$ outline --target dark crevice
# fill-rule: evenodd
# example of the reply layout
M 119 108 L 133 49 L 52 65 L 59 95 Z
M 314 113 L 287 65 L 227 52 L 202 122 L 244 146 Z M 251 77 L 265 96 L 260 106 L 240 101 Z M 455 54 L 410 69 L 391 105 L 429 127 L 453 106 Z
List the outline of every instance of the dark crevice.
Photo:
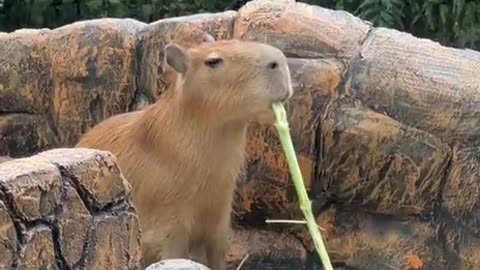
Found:
M 52 237 L 53 239 L 55 256 L 58 268 L 64 270 L 68 270 L 70 269 L 62 253 L 61 246 L 61 233 L 60 224 L 61 224 L 60 220 L 62 216 L 65 201 L 67 200 L 66 194 L 66 190 L 67 180 L 62 176 L 61 199 L 59 205 L 55 208 L 54 213 L 54 220 L 52 228 Z
M 317 217 L 323 213 L 328 210 L 334 205 L 335 205 L 335 201 L 333 200 L 327 200 L 321 205 L 320 205 L 314 209 L 314 213 L 315 217 Z
M 332 265 L 334 269 L 341 268 L 344 270 L 363 270 L 360 268 L 348 266 L 348 264 L 344 262 L 332 262 Z
M 313 55 L 306 55 L 298 54 L 291 52 L 284 52 L 285 56 L 288 58 L 295 58 L 307 60 L 314 60 L 333 59 L 342 59 L 342 58 L 337 56 L 336 53 L 322 53 L 317 55 L 311 56 Z
M 60 137 L 59 132 L 57 127 L 56 122 L 53 115 L 54 115 L 53 109 L 48 113 L 46 114 L 46 118 L 47 124 L 55 137 L 55 145 L 60 145 Z
M 69 174 L 67 170 L 62 166 L 56 163 L 54 163 L 58 168 L 60 171 L 62 179 L 66 179 L 64 181 L 69 181 L 79 194 L 79 196 L 81 200 L 89 212 L 89 213 L 93 215 L 93 213 L 97 212 L 98 208 L 96 206 L 95 208 L 94 199 L 88 192 L 87 193 L 84 189 L 79 183 L 79 180 L 74 177 L 75 176 Z
M 122 215 L 126 212 L 135 212 L 135 208 L 131 205 L 128 199 L 122 199 L 107 204 L 96 212 L 95 211 L 95 215 L 108 215 L 117 216 Z
M 440 244 L 442 251 L 443 255 L 447 260 L 447 269 L 459 269 L 461 264 L 459 256 L 459 245 L 458 239 L 452 239 L 451 235 L 448 235 L 447 231 L 451 231 L 453 230 L 461 232 L 465 228 L 462 226 L 458 226 L 454 220 L 448 214 L 441 210 L 438 214 L 438 221 L 435 221 L 436 232 L 437 240 Z
M 110 217 L 126 216 L 131 213 L 130 208 L 115 208 L 116 212 L 114 213 L 109 211 L 107 212 L 100 212 L 93 216 L 87 232 L 86 239 L 82 248 L 83 250 L 82 255 L 79 260 L 72 269 L 85 269 L 88 260 L 90 255 L 89 251 L 93 251 L 96 249 L 92 246 L 97 244 L 97 234 L 95 233 L 96 225 L 104 219 Z M 123 209 L 119 211 L 118 209 Z M 110 209 L 113 210 L 115 209 Z
M 342 79 L 340 83 L 337 91 L 339 95 L 343 95 L 347 89 L 350 84 L 351 86 L 351 80 L 353 79 L 352 74 L 352 67 L 351 63 L 355 61 L 356 59 L 360 59 L 362 58 L 361 51 L 363 50 L 365 43 L 370 37 L 373 31 L 374 27 L 370 27 L 365 37 L 359 44 L 358 48 L 353 52 L 352 56 L 348 59 L 344 58 L 343 60 L 342 58 L 342 63 L 345 68 L 343 73 L 342 75 Z
M 453 149 L 452 145 L 449 145 L 450 152 L 443 173 L 440 183 L 439 191 L 433 207 L 433 212 L 431 220 L 432 225 L 437 227 L 437 238 L 441 245 L 443 250 L 444 256 L 449 259 L 449 266 L 454 265 L 458 266 L 459 262 L 458 257 L 451 249 L 448 244 L 453 241 L 447 236 L 447 232 L 449 224 L 455 224 L 456 222 L 452 220 L 451 216 L 442 209 L 442 200 L 445 187 L 447 183 L 453 162 Z M 453 245 L 455 246 L 455 242 Z
M 227 39 L 233 39 L 234 37 L 235 32 L 239 17 L 241 16 L 237 10 L 236 13 L 234 17 L 232 19 L 229 26 L 231 30 L 228 33 Z
M 322 124 L 320 119 L 319 118 L 316 128 L 315 127 L 316 132 L 314 136 L 314 159 L 315 163 L 313 167 L 313 177 L 312 190 L 316 190 L 316 188 L 314 188 L 321 184 L 321 170 L 322 160 L 324 148 L 323 139 L 322 128 Z
M 130 205 L 129 200 L 124 198 L 108 203 L 102 207 L 100 207 L 93 196 L 80 184 L 80 180 L 75 177 L 74 175 L 70 175 L 67 170 L 63 167 L 56 164 L 61 172 L 62 178 L 65 178 L 75 189 L 78 193 L 83 203 L 91 215 L 93 216 L 104 213 L 112 213 L 119 210 L 125 210 L 134 211 L 133 207 Z
M 99 95 L 98 95 L 90 101 L 89 108 L 88 112 L 89 112 L 90 117 L 91 121 L 95 124 L 100 122 L 101 121 L 105 118 L 105 116 L 103 108 L 104 106 L 103 101 Z M 81 133 L 85 133 L 85 131 Z
M 92 216 L 92 218 L 89 226 L 88 227 L 86 236 L 85 241 L 82 247 L 82 254 L 80 258 L 73 268 L 76 269 L 85 269 L 86 262 L 89 255 L 90 255 L 88 251 L 93 249 L 89 248 L 92 244 L 92 243 L 96 243 L 96 239 L 93 239 L 95 234 L 93 233 L 95 229 L 95 216 Z
M 68 173 L 68 171 L 62 166 L 56 163 L 54 163 L 60 171 L 63 180 L 62 187 L 62 203 L 56 209 L 55 222 L 53 228 L 53 235 L 55 247 L 55 254 L 57 261 L 58 268 L 67 270 L 72 269 L 84 269 L 87 260 L 89 248 L 92 243 L 95 243 L 94 234 L 96 219 L 108 216 L 119 216 L 136 211 L 129 201 L 130 200 L 124 198 L 107 204 L 103 207 L 99 207 L 92 195 L 85 190 L 80 184 L 80 180 Z M 70 267 L 63 256 L 60 245 L 60 222 L 59 218 L 61 218 L 64 205 L 63 204 L 66 200 L 66 188 L 69 184 L 79 195 L 81 201 L 92 217 L 92 219 L 87 231 L 86 240 L 81 248 L 82 248 L 82 255 L 76 264 Z
M 53 223 L 54 219 L 53 215 L 49 215 L 51 216 L 41 217 L 41 219 L 37 219 L 32 221 L 27 221 L 21 218 L 20 220 L 24 226 L 24 229 L 27 231 L 33 229 L 37 227 L 45 226 L 50 228 L 50 230 L 52 226 L 50 225 Z
M 20 262 L 19 256 L 21 252 L 21 248 L 23 247 L 25 239 L 23 233 L 21 233 L 25 231 L 25 227 L 22 223 L 17 214 L 17 209 L 12 197 L 8 192 L 4 186 L 0 184 L 0 201 L 2 201 L 7 209 L 7 213 L 10 217 L 14 225 L 15 230 L 17 239 L 17 244 L 14 257 L 12 262 L 11 269 L 16 269 Z
M 440 212 L 442 201 L 442 200 L 444 189 L 447 183 L 449 175 L 452 165 L 453 151 L 454 151 L 452 146 L 448 144 L 450 152 L 449 150 L 449 152 L 448 159 L 443 170 L 443 174 L 440 183 L 439 191 L 434 205 L 434 212 L 433 216 L 438 216 L 436 215 Z
M 144 75 L 144 70 L 145 66 L 143 63 L 143 53 L 145 49 L 144 46 L 144 41 L 140 39 L 138 34 L 135 40 L 135 49 L 134 66 L 135 70 L 133 83 L 134 82 L 133 96 L 128 106 L 128 111 L 133 111 L 135 106 L 137 102 L 140 98 L 145 92 L 144 85 L 145 81 L 143 77 Z
M 0 110 L 0 117 L 5 117 L 15 115 L 30 115 L 34 116 L 39 115 L 43 115 L 40 113 L 36 113 L 25 111 L 21 111 L 21 110 L 19 111 L 15 111 L 1 112 Z
M 396 158 L 395 155 L 390 155 L 388 158 L 387 162 L 385 162 L 383 166 L 380 169 L 378 173 L 378 178 L 380 182 L 383 182 L 387 176 L 387 174 L 389 170 L 392 166 L 395 161 Z
M 50 54 L 47 54 L 47 59 L 46 59 L 48 63 L 50 86 L 50 97 L 48 101 L 49 105 L 47 115 L 47 123 L 50 127 L 51 130 L 56 138 L 56 144 L 60 146 L 61 138 L 61 137 L 59 133 L 57 125 L 59 121 L 58 120 L 58 112 L 56 112 L 55 107 L 56 109 L 55 102 L 55 94 L 54 96 L 55 89 L 54 84 L 56 77 L 55 79 L 55 74 L 52 67 L 52 59 Z
M 361 49 L 364 45 L 366 41 L 371 35 L 375 28 L 371 25 L 369 25 L 369 29 L 364 39 L 360 41 L 358 49 L 361 50 Z
M 85 269 L 86 261 L 87 263 L 88 256 L 90 256 L 89 251 L 92 250 L 91 245 L 96 242 L 96 234 L 94 233 L 95 227 L 96 218 L 95 215 L 92 219 L 87 231 L 86 237 L 86 241 L 85 241 L 83 246 L 82 247 L 83 251 L 81 256 L 79 260 L 74 267 L 74 269 Z

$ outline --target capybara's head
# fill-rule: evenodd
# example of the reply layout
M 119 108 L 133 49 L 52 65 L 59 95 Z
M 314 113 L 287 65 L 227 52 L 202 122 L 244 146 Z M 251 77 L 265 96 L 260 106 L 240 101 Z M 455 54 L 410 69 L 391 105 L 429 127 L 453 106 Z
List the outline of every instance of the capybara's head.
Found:
M 178 74 L 176 86 L 177 96 L 201 113 L 206 113 L 220 121 L 252 120 L 264 114 L 272 114 L 271 106 L 273 102 L 284 101 L 290 98 L 293 93 L 290 73 L 286 57 L 281 50 L 267 44 L 235 40 L 229 40 L 217 41 L 209 40 L 194 47 L 187 49 L 175 43 L 168 44 L 165 48 L 165 62 L 174 69 Z

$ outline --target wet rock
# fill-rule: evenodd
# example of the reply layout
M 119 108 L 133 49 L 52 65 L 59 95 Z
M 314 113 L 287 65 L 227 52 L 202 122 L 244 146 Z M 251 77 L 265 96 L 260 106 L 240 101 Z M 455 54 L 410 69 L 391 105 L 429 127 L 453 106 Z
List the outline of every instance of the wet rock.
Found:
M 344 11 L 335 11 L 294 1 L 276 1 L 260 0 L 249 2 L 240 9 L 238 18 L 235 27 L 234 37 L 239 39 L 266 42 L 281 49 L 289 56 L 303 58 L 320 58 L 331 57 L 350 58 L 359 47 L 367 36 L 370 26 L 356 17 Z

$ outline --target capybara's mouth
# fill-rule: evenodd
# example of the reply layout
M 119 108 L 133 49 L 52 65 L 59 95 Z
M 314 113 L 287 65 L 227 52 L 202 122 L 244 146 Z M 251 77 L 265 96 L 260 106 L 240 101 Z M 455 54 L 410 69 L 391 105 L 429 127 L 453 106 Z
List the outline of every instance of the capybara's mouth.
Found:
M 272 104 L 278 102 L 283 103 L 290 99 L 291 95 L 290 92 L 287 91 L 283 96 L 276 98 L 272 100 Z

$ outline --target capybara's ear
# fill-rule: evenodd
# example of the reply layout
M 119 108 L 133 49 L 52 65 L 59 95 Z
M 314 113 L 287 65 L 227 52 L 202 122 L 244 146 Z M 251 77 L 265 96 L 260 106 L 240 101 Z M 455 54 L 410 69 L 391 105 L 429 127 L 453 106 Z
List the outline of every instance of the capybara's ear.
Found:
M 215 38 L 210 34 L 208 33 L 204 33 L 202 36 L 202 41 L 206 43 L 215 42 Z
M 165 57 L 166 63 L 170 66 L 177 72 L 181 74 L 185 74 L 186 73 L 188 68 L 187 64 L 188 56 L 186 49 L 185 49 L 181 46 L 175 43 L 170 43 L 165 46 L 164 51 L 165 49 Z

